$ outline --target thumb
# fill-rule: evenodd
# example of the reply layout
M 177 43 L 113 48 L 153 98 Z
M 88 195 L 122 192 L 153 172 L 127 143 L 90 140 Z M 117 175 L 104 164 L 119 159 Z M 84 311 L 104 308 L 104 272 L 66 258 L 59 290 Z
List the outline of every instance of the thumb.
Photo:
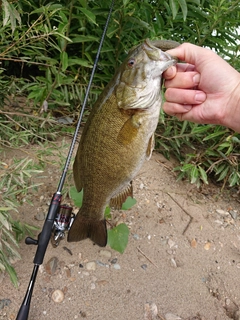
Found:
M 211 50 L 204 48 L 188 43 L 184 43 L 179 46 L 173 49 L 167 51 L 171 56 L 175 56 L 176 57 L 180 60 L 186 62 L 190 64 L 196 65 L 197 62 L 201 62 L 198 60 L 202 60 L 202 58 L 203 56 L 205 60 L 210 54 L 211 57 L 213 53 Z

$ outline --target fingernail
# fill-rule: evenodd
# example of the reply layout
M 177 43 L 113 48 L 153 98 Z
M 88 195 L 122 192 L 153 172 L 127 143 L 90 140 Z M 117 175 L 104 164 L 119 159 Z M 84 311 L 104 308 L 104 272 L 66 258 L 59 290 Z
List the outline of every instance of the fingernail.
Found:
M 196 93 L 195 97 L 195 101 L 198 102 L 202 102 L 206 100 L 206 94 L 203 92 L 199 92 L 197 93 Z
M 184 105 L 183 105 L 185 110 L 189 111 L 190 110 L 192 109 L 192 105 L 186 105 L 188 104 Z
M 172 67 L 168 68 L 165 72 L 164 75 L 166 79 L 170 79 L 174 76 L 175 70 L 174 72 L 174 67 Z
M 200 81 L 200 74 L 196 74 L 193 78 L 193 81 L 195 85 L 198 85 Z
M 174 68 L 172 67 L 171 66 L 168 70 L 168 76 L 172 76 L 174 72 Z

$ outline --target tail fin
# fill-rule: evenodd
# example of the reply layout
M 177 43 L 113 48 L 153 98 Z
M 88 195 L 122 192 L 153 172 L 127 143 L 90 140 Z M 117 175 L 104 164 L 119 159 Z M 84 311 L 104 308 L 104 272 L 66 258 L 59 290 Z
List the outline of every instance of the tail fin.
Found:
M 85 217 L 78 215 L 77 215 L 68 233 L 68 242 L 75 242 L 83 240 L 87 238 L 90 238 L 93 242 L 102 247 L 106 246 L 107 242 L 107 233 L 106 222 L 105 220 L 101 220 L 89 219 Z

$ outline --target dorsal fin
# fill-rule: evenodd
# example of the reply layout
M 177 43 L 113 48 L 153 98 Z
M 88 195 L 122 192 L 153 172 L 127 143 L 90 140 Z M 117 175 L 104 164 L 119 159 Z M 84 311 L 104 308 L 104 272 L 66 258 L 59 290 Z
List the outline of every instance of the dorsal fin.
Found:
M 110 203 L 110 207 L 114 207 L 116 209 L 121 209 L 122 205 L 126 200 L 128 196 L 133 197 L 133 193 L 132 180 L 129 185 L 124 189 L 116 196 L 112 198 L 111 197 Z

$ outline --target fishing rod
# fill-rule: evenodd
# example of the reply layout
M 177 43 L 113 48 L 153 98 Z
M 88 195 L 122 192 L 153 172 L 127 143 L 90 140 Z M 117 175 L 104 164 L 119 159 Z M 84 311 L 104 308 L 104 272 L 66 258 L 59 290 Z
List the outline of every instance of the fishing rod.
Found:
M 85 96 L 77 124 L 72 141 L 64 167 L 57 190 L 53 195 L 41 233 L 38 235 L 38 239 L 33 239 L 28 236 L 24 242 L 28 245 L 37 245 L 36 253 L 33 261 L 34 265 L 29 284 L 21 306 L 18 313 L 16 320 L 27 320 L 28 318 L 30 307 L 33 290 L 39 267 L 43 262 L 47 247 L 54 229 L 54 243 L 56 247 L 60 239 L 64 237 L 64 231 L 69 229 L 74 218 L 71 213 L 72 208 L 65 205 L 61 205 L 62 194 L 61 194 L 64 183 L 70 163 L 76 142 L 83 115 L 87 102 L 91 86 L 96 69 L 100 54 L 111 16 L 114 4 L 114 0 L 112 0 L 109 11 L 95 59 L 89 82 L 87 87 Z

